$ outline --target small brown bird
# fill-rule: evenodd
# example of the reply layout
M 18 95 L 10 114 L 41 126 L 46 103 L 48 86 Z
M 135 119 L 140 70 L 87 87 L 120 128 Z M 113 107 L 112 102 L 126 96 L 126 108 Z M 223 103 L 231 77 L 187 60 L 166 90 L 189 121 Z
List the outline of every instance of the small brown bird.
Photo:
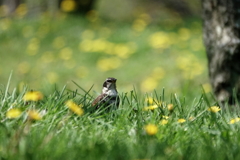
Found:
M 120 101 L 116 87 L 116 83 L 117 79 L 113 78 L 110 77 L 105 80 L 103 84 L 102 94 L 97 97 L 92 103 L 92 106 L 95 106 L 96 108 L 97 109 L 102 106 L 103 107 L 109 107 L 107 106 L 114 108 L 114 109 L 118 108 Z

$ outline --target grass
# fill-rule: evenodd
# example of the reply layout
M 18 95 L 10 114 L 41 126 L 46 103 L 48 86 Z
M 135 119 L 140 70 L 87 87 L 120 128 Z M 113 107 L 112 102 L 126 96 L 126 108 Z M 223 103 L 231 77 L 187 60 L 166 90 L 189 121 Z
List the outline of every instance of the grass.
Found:
M 116 23 L 109 21 L 105 21 L 97 17 L 93 19 L 90 17 L 84 18 L 80 17 L 59 15 L 53 18 L 45 15 L 35 19 L 19 18 L 5 18 L 1 20 L 0 29 L 0 37 L 1 59 L 5 59 L 0 63 L 0 80 L 3 85 L 7 81 L 7 77 L 13 70 L 13 76 L 10 88 L 18 86 L 21 91 L 24 85 L 28 85 L 31 89 L 40 90 L 47 93 L 49 88 L 57 84 L 60 88 L 66 84 L 70 89 L 74 90 L 75 86 L 72 82 L 72 80 L 76 82 L 85 88 L 89 88 L 94 84 L 93 91 L 98 92 L 101 90 L 101 86 L 106 77 L 112 76 L 118 79 L 118 89 L 122 92 L 128 92 L 133 89 L 133 86 L 142 93 L 151 92 L 154 90 L 160 90 L 164 87 L 170 93 L 180 93 L 191 98 L 197 96 L 201 89 L 196 92 L 190 88 L 200 88 L 201 85 L 208 86 L 207 69 L 207 63 L 202 40 L 201 23 L 199 19 L 184 20 L 179 18 L 178 21 L 172 20 L 164 21 L 159 24 L 150 23 L 147 19 L 147 15 L 143 14 L 138 16 L 132 23 Z
M 156 92 L 152 95 L 145 95 L 137 94 L 135 90 L 121 95 L 121 104 L 118 110 L 112 110 L 108 112 L 98 110 L 93 113 L 90 105 L 92 98 L 89 94 L 89 91 L 84 91 L 80 88 L 76 91 L 67 90 L 65 86 L 62 90 L 56 90 L 35 101 L 26 101 L 25 96 L 28 89 L 25 87 L 23 92 L 9 91 L 6 89 L 1 91 L 0 98 L 0 121 L 0 126 L 1 130 L 0 137 L 0 159 L 194 159 L 236 159 L 240 158 L 239 149 L 240 142 L 238 113 L 232 113 L 227 110 L 222 110 L 214 112 L 208 111 L 209 107 L 217 104 L 210 96 L 204 92 L 191 102 L 186 104 L 185 100 L 177 95 L 166 95 L 164 90 L 160 93 Z M 76 104 L 80 104 L 84 111 L 84 115 L 77 115 L 66 106 L 67 100 L 73 100 Z M 8 118 L 7 114 L 12 108 L 20 109 L 22 113 L 16 117 Z M 29 110 L 35 110 L 43 118 L 37 119 L 29 115 Z M 173 109 L 168 108 L 169 103 L 173 105 Z M 150 123 L 150 131 L 145 129 Z M 155 108 L 145 108 L 155 105 Z M 164 121 L 168 123 L 162 123 Z
M 43 15 L 37 19 L 15 18 L 2 18 L 0 25 L 0 37 L 1 59 L 5 59 L 0 65 L 0 160 L 11 159 L 211 159 L 239 159 L 239 120 L 237 111 L 233 113 L 227 109 L 213 112 L 209 111 L 209 107 L 219 106 L 211 94 L 207 78 L 206 59 L 201 37 L 201 24 L 199 20 L 185 20 L 181 19 L 164 21 L 160 24 L 152 24 L 145 14 L 141 15 L 132 23 L 115 23 L 102 20 L 95 15 L 85 18 L 72 16 L 68 17 L 60 14 L 53 19 Z M 91 106 L 91 102 L 101 89 L 102 83 L 109 75 L 118 79 L 117 85 L 121 100 L 121 104 L 118 110 L 107 112 L 101 110 L 93 112 Z M 77 105 L 67 106 L 69 99 Z M 35 97 L 34 101 L 29 101 L 28 93 L 31 98 Z M 41 99 L 41 94 L 45 95 Z M 238 104 L 234 107 L 239 108 Z

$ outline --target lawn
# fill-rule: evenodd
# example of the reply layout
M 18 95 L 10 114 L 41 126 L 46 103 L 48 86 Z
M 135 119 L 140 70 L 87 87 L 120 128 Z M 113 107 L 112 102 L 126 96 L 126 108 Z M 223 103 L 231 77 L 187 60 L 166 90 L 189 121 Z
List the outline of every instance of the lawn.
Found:
M 11 83 L 12 88 L 17 87 L 21 90 L 24 85 L 28 85 L 30 89 L 40 90 L 46 93 L 57 85 L 61 88 L 67 84 L 68 88 L 73 90 L 77 87 L 71 82 L 74 81 L 87 90 L 94 84 L 93 91 L 99 93 L 103 82 L 107 77 L 111 76 L 118 79 L 118 90 L 125 93 L 131 91 L 135 87 L 137 91 L 142 93 L 151 92 L 165 88 L 171 93 L 180 93 L 184 96 L 189 95 L 193 98 L 201 92 L 201 84 L 205 87 L 208 93 L 210 91 L 208 82 L 206 58 L 202 42 L 201 23 L 200 19 L 186 20 L 181 19 L 164 21 L 158 24 L 152 23 L 148 15 L 144 14 L 140 15 L 131 23 L 105 21 L 100 19 L 95 14 L 91 14 L 86 18 L 62 15 L 60 15 L 54 18 L 50 18 L 46 15 L 42 15 L 40 18 L 32 19 L 21 18 L 17 19 L 2 19 L 0 26 L 0 46 L 1 50 L 0 55 L 2 60 L 0 66 L 0 82 L 5 85 L 12 70 L 13 76 Z M 193 91 L 192 88 L 198 88 Z
M 0 54 L 1 58 L 0 71 L 0 159 L 129 159 L 240 159 L 239 149 L 240 141 L 238 112 L 234 113 L 219 108 L 211 93 L 207 76 L 207 63 L 202 42 L 201 23 L 199 19 L 182 20 L 167 20 L 157 24 L 151 22 L 149 16 L 145 14 L 139 15 L 132 23 L 118 22 L 110 22 L 99 18 L 95 12 L 85 18 L 60 14 L 53 19 L 45 15 L 35 19 L 18 18 L 8 19 L 2 19 L 0 25 Z M 92 111 L 91 102 L 100 92 L 103 81 L 110 76 L 117 78 L 117 84 L 121 101 L 119 109 L 107 112 L 103 110 Z

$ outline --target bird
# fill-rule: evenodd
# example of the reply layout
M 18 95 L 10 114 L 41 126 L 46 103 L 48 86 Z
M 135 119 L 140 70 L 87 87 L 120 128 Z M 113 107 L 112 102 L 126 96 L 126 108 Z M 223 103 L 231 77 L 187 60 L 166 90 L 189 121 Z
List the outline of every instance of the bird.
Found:
M 118 92 L 116 87 L 116 83 L 117 79 L 112 77 L 109 77 L 104 81 L 101 95 L 100 95 L 92 102 L 92 106 L 94 106 L 96 110 L 97 109 L 101 107 L 105 108 L 108 107 L 110 109 L 117 109 L 119 107 L 120 99 L 118 95 Z

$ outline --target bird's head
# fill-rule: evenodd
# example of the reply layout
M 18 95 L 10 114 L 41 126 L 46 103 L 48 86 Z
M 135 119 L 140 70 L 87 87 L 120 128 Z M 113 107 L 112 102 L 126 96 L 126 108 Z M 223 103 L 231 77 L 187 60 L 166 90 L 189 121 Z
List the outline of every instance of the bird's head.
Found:
M 116 90 L 116 83 L 117 79 L 110 77 L 106 79 L 103 84 L 103 88 L 102 92 L 105 93 L 109 91 L 110 90 Z

